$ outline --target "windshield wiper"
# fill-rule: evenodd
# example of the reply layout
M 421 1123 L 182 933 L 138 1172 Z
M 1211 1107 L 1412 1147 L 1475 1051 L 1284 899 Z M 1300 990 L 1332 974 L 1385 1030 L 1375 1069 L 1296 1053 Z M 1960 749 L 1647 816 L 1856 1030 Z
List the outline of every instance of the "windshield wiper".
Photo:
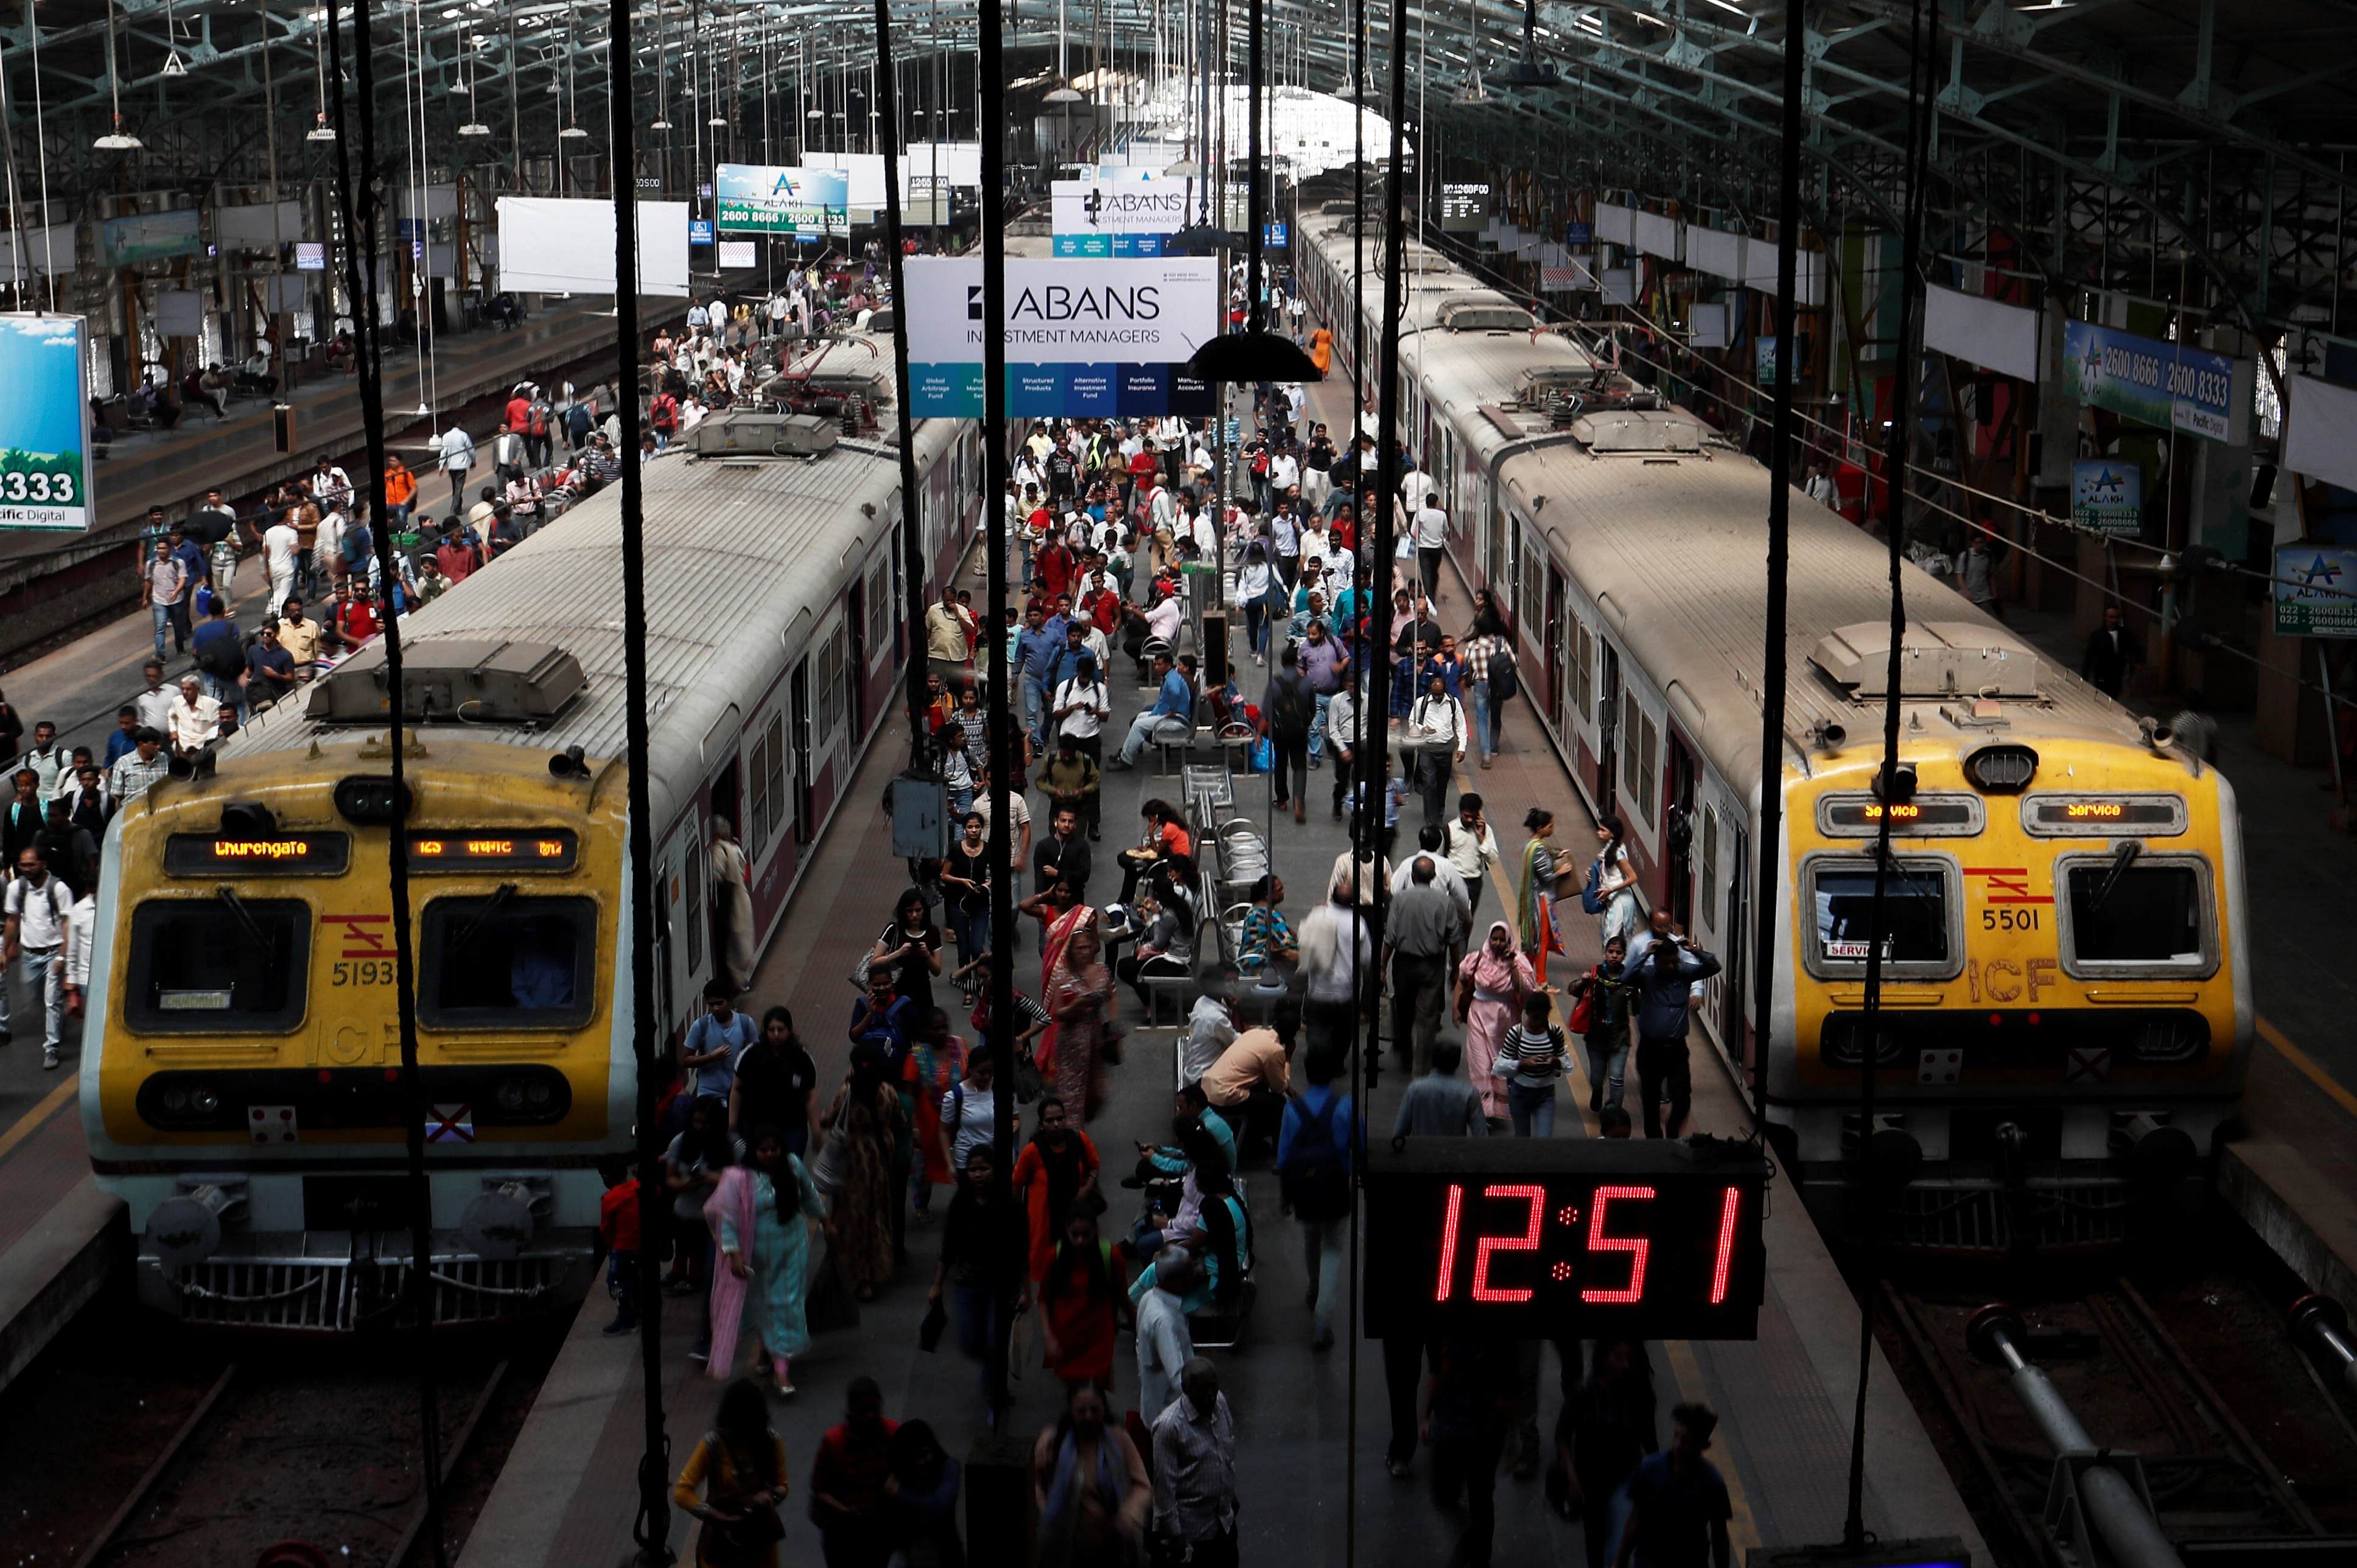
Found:
M 264 929 L 253 915 L 245 903 L 233 888 L 224 886 L 216 888 L 216 897 L 226 905 L 246 932 L 261 950 L 268 961 L 274 963 L 278 957 L 275 947 Z
M 2122 842 L 2115 851 L 2112 867 L 2100 887 L 2088 911 L 2090 917 L 2099 914 L 2109 898 L 2123 880 L 2126 873 L 2141 853 L 2144 846 L 2140 841 L 2132 839 Z
M 500 885 L 483 908 L 459 933 L 455 941 L 454 950 L 462 951 L 471 947 L 473 940 L 501 908 L 519 892 L 518 884 L 504 883 Z

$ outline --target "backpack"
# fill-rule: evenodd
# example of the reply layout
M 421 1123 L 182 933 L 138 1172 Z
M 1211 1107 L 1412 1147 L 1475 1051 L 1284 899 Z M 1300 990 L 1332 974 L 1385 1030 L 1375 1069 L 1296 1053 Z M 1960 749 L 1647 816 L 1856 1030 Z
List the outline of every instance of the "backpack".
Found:
M 664 392 L 654 400 L 650 412 L 650 422 L 655 429 L 667 431 L 676 424 L 678 406 L 676 400 L 670 392 Z
M 1491 656 L 1488 666 L 1488 676 L 1491 702 L 1493 705 L 1512 701 L 1519 693 L 1518 675 L 1513 655 L 1501 645 Z
M 531 407 L 528 421 L 528 433 L 535 438 L 547 436 L 550 407 L 545 402 L 534 402 Z
M 1601 860 L 1590 863 L 1580 896 L 1580 901 L 1583 911 L 1590 916 L 1601 916 L 1607 904 L 1599 890 Z
M 1294 1101 L 1305 1113 L 1278 1170 L 1282 1195 L 1298 1218 L 1308 1220 L 1331 1220 L 1348 1214 L 1351 1205 L 1351 1179 L 1332 1123 L 1335 1112 L 1343 1097 L 1339 1090 L 1330 1093 L 1324 1109 L 1314 1116 L 1308 1113 L 1305 1101 L 1296 1094 Z

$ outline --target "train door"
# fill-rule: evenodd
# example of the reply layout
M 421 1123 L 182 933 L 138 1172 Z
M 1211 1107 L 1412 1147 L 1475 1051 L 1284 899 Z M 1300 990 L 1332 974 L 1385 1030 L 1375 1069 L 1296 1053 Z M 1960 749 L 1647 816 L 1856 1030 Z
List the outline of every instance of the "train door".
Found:
M 1664 725 L 1669 764 L 1665 792 L 1666 810 L 1663 815 L 1667 900 L 1674 921 L 1683 929 L 1693 932 L 1695 893 L 1693 871 L 1695 831 L 1695 801 L 1696 771 L 1693 755 L 1682 738 Z
M 1548 684 L 1547 709 L 1557 735 L 1566 736 L 1570 734 L 1566 718 L 1566 694 L 1568 687 L 1562 656 L 1566 588 L 1563 574 L 1551 561 L 1547 566 L 1544 603 L 1544 667 Z
M 867 668 L 866 642 L 866 579 L 864 574 L 853 580 L 847 599 L 846 615 L 847 656 L 845 671 L 846 735 L 855 738 L 866 733 L 864 675 Z
M 811 711 L 808 660 L 797 660 L 790 676 L 789 700 L 791 712 L 791 802 L 795 843 L 804 844 L 811 843 L 815 828 L 813 808 L 813 776 L 811 751 Z
M 1507 596 L 1501 592 L 1502 580 L 1509 575 L 1512 557 L 1506 553 L 1505 519 L 1506 510 L 1498 492 L 1492 489 L 1488 496 L 1485 550 L 1482 564 L 1485 584 L 1496 597 L 1503 601 Z
M 716 975 L 725 967 L 724 961 L 742 950 L 750 950 L 751 931 L 739 934 L 734 928 L 739 920 L 750 920 L 749 902 L 742 908 L 725 886 L 719 865 L 706 867 L 712 882 L 707 903 L 709 946 Z M 739 755 L 732 752 L 709 785 L 710 818 L 728 822 L 740 850 L 752 840 L 741 812 L 743 797 Z M 741 981 L 749 976 L 733 976 Z
M 1745 1023 L 1744 998 L 1748 968 L 1748 942 L 1750 934 L 1747 833 L 1731 816 L 1722 822 L 1727 836 L 1724 908 L 1725 927 L 1720 938 L 1723 975 L 1719 1032 L 1733 1059 L 1748 1062 L 1749 1047 Z
M 1618 650 L 1609 639 L 1601 639 L 1602 677 L 1598 707 L 1598 777 L 1594 797 L 1600 811 L 1611 811 L 1616 796 L 1618 728 L 1621 704 Z

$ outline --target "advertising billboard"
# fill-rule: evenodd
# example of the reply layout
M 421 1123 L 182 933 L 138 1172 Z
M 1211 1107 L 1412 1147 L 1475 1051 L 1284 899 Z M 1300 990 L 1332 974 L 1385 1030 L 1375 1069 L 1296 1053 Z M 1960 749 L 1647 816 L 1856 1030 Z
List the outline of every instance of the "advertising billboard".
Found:
M 1178 371 L 1219 330 L 1220 279 L 1216 260 L 1189 258 L 1075 261 L 1009 259 L 1006 263 L 1007 316 L 1005 330 L 1010 413 L 1022 416 L 1103 417 L 1211 412 L 1209 389 Z M 911 257 L 906 263 L 912 413 L 920 417 L 980 417 L 983 413 L 984 304 L 981 259 L 971 257 Z
M 2106 409 L 2156 428 L 2179 430 L 2221 442 L 2234 442 L 2245 432 L 2250 398 L 2249 362 L 2072 319 L 2065 324 L 2063 381 L 2083 404 Z
M 190 209 L 147 214 L 137 214 L 103 220 L 99 226 L 99 251 L 103 265 L 122 266 L 195 253 L 202 250 L 201 217 L 198 209 Z
M 785 166 L 718 164 L 715 184 L 718 229 L 723 231 L 767 233 L 798 240 L 848 236 L 849 176 L 843 170 Z
M 1189 181 L 1160 178 L 1111 178 L 1102 177 L 1054 181 L 1051 188 L 1053 252 L 1058 257 L 1148 257 L 1163 255 L 1168 239 L 1187 227 Z
M 2276 547 L 2274 575 L 2275 630 L 2278 636 L 2357 637 L 2357 549 L 2328 543 L 2306 543 Z
M 87 336 L 82 317 L 11 313 L 0 315 L 0 384 L 10 391 L 0 402 L 0 531 L 88 531 L 96 520 L 90 483 Z
M 2115 458 L 2073 459 L 2071 515 L 2073 524 L 2109 535 L 2136 536 L 2141 530 L 2141 465 Z

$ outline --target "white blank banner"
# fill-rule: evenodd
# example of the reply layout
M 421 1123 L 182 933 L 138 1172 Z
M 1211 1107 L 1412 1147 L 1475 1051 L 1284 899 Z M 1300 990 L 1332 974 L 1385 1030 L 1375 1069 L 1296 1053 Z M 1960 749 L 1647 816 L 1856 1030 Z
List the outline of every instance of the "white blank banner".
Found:
M 46 229 L 27 228 L 20 237 L 12 231 L 0 231 L 0 282 L 13 282 L 16 278 L 19 249 L 23 254 L 26 273 L 29 275 L 71 273 L 77 266 L 78 246 L 76 225 L 70 223 L 51 226 Z
M 457 187 L 450 184 L 426 185 L 421 190 L 404 186 L 398 191 L 398 216 L 405 220 L 419 217 L 417 208 L 422 205 L 427 220 L 455 218 L 458 209 Z
M 274 274 L 264 280 L 266 285 L 265 297 L 267 307 L 272 314 L 299 312 L 305 307 L 307 298 L 307 279 L 298 274 Z
M 1729 309 L 1725 303 L 1696 303 L 1689 307 L 1689 334 L 1691 346 L 1696 349 L 1723 349 L 1729 345 Z
M 498 203 L 501 287 L 511 291 L 606 294 L 616 293 L 614 207 L 605 199 L 501 197 Z M 684 296 L 689 293 L 687 203 L 640 202 L 638 206 L 639 292 L 643 295 Z
M 1682 253 L 1680 242 L 1683 226 L 1674 220 L 1659 214 L 1639 211 L 1633 214 L 1634 246 L 1643 252 L 1658 256 L 1674 263 L 1680 259 Z
M 155 298 L 154 326 L 158 335 L 167 338 L 194 338 L 202 334 L 203 301 L 201 295 L 192 291 L 158 291 Z
M 2033 383 L 2040 380 L 2040 318 L 2037 311 L 1937 285 L 1927 285 L 1924 313 L 1923 345 L 1994 371 Z
M 1825 275 L 1823 253 L 1803 248 L 1795 252 L 1795 304 L 1808 307 L 1822 307 L 1825 302 Z M 1771 242 L 1754 240 L 1745 247 L 1745 286 L 1771 296 L 1777 292 L 1778 246 Z
M 283 243 L 293 243 L 305 238 L 301 203 L 291 201 L 217 208 L 212 215 L 216 242 L 226 249 L 274 249 Z
M 2357 390 L 2309 377 L 2295 375 L 2287 379 L 2283 466 L 2295 472 L 2346 489 L 2357 489 Z
M 1632 210 L 1627 207 L 1599 203 L 1593 209 L 1593 234 L 1596 241 L 1629 245 L 1633 243 Z
M 1740 284 L 1744 277 L 1747 240 L 1743 235 L 1708 229 L 1698 225 L 1687 225 L 1684 236 L 1686 263 L 1691 269 Z

